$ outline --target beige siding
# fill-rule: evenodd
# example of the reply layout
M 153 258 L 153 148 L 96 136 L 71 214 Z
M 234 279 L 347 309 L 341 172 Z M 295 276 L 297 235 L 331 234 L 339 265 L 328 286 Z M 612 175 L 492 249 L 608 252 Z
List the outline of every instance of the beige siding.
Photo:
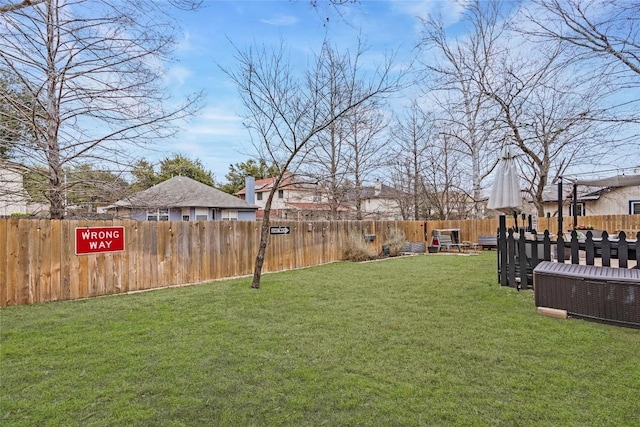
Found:
M 629 201 L 640 201 L 640 186 L 631 186 L 629 187 L 612 188 L 600 194 L 598 200 L 588 200 L 584 202 L 585 210 L 587 216 L 598 215 L 625 215 L 629 214 Z M 553 216 L 557 211 L 557 202 L 549 202 L 544 205 L 545 213 L 550 212 Z M 566 200 L 563 206 L 563 214 L 568 215 L 570 211 L 570 202 Z
M 8 216 L 15 213 L 27 214 L 27 201 L 26 194 L 23 187 L 23 178 L 21 174 L 6 168 L 0 166 L 0 216 Z

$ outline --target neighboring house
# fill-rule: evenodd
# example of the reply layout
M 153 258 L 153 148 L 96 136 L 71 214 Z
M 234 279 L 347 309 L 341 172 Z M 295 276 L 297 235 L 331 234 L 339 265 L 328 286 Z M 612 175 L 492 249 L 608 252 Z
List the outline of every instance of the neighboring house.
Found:
M 274 194 L 271 209 L 271 218 L 295 220 L 326 220 L 331 219 L 331 206 L 321 186 L 315 183 L 310 183 L 289 173 L 284 179 Z M 402 219 L 402 214 L 398 200 L 398 191 L 377 181 L 375 186 L 363 187 L 361 195 L 361 208 L 363 219 L 393 220 Z M 252 196 L 250 184 L 236 194 L 240 197 L 249 201 L 255 199 L 255 203 L 260 209 L 256 216 L 262 219 L 266 202 L 275 182 L 275 178 L 255 180 Z M 343 202 L 337 208 L 338 219 L 355 219 L 355 196 L 351 191 Z
M 640 214 L 640 175 L 622 175 L 603 179 L 578 181 L 577 190 L 577 197 L 576 216 L 595 215 L 611 215 Z M 543 195 L 543 205 L 545 214 L 549 213 L 553 216 L 557 214 L 558 206 L 558 185 L 546 186 Z M 573 216 L 573 186 L 569 183 L 563 183 L 563 215 Z
M 379 180 L 377 180 L 373 186 L 366 186 L 362 188 L 361 195 L 361 207 L 362 219 L 385 220 L 401 220 L 406 218 L 409 213 L 407 208 L 404 213 L 405 218 L 403 218 L 403 210 L 401 206 L 402 201 L 407 199 L 407 194 L 393 187 L 384 184 Z M 351 204 L 355 206 L 355 201 L 351 199 Z
M 322 196 L 321 189 L 317 184 L 307 182 L 291 174 L 287 174 L 274 194 L 271 208 L 270 217 L 274 219 L 303 220 L 318 220 L 329 219 L 331 215 L 331 206 Z M 264 211 L 269 194 L 275 184 L 276 178 L 266 178 L 253 181 L 247 181 L 247 185 L 237 193 L 240 198 L 258 206 L 257 219 L 263 219 Z M 338 216 L 345 215 L 349 210 L 343 206 L 338 206 Z
M 163 182 L 143 191 L 136 193 L 125 199 L 121 200 L 106 208 L 108 213 L 113 214 L 115 218 L 156 221 L 166 221 L 223 220 L 254 221 L 258 207 L 250 204 L 239 198 L 194 180 L 187 177 L 177 176 Z
M 24 170 L 20 165 L 4 160 L 0 160 L 0 216 L 9 216 L 13 214 L 27 214 L 28 210 L 28 196 L 23 186 L 23 176 Z

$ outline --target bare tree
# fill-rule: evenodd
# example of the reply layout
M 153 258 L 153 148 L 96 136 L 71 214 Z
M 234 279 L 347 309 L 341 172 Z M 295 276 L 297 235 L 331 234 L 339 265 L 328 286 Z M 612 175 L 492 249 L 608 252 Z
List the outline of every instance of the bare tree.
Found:
M 264 258 L 269 238 L 270 214 L 273 198 L 287 172 L 295 169 L 297 165 L 309 152 L 319 133 L 326 130 L 357 107 L 371 99 L 384 96 L 399 89 L 402 73 L 394 73 L 391 60 L 377 68 L 373 74 L 365 75 L 359 62 L 363 51 L 358 50 L 344 66 L 339 66 L 339 74 L 342 100 L 337 107 L 331 100 L 333 82 L 328 79 L 326 69 L 337 65 L 324 49 L 316 58 L 312 67 L 303 78 L 297 75 L 281 45 L 279 49 L 249 49 L 237 52 L 238 69 L 234 71 L 226 70 L 227 74 L 238 86 L 245 108 L 246 125 L 251 133 L 254 145 L 262 157 L 278 165 L 281 173 L 276 179 L 266 201 L 259 248 L 255 263 L 252 287 L 259 288 Z
M 591 69 L 575 65 L 566 55 L 565 48 L 557 43 L 548 43 L 541 49 L 512 29 L 515 25 L 510 11 L 502 3 L 494 1 L 474 1 L 469 6 L 465 21 L 473 29 L 465 44 L 473 48 L 466 50 L 465 60 L 461 62 L 462 55 L 456 55 L 450 64 L 464 64 L 464 72 L 460 74 L 483 99 L 479 105 L 488 112 L 483 115 L 494 114 L 494 120 L 480 122 L 495 142 L 514 143 L 521 149 L 519 165 L 533 203 L 541 214 L 543 188 L 560 175 L 579 157 L 583 163 L 596 162 L 606 149 L 616 146 L 616 123 L 601 119 L 607 116 L 606 101 L 612 93 L 608 80 Z M 435 43 L 446 54 L 452 50 L 442 49 L 444 36 L 436 30 L 432 32 L 431 43 Z M 444 71 L 453 70 L 453 77 L 458 76 L 456 67 L 448 67 Z
M 472 210 L 469 203 L 471 198 L 465 188 L 465 178 L 469 176 L 463 173 L 466 165 L 462 160 L 463 155 L 457 148 L 458 142 L 451 132 L 441 130 L 438 134 L 433 136 L 433 142 L 427 148 L 421 168 L 421 174 L 425 189 L 424 193 L 423 216 L 427 218 L 433 218 L 441 220 L 456 219 L 466 219 Z
M 29 111 L 33 111 L 35 101 L 25 89 L 16 80 L 3 73 L 0 77 L 0 159 L 9 159 L 12 155 L 12 150 L 15 145 L 22 143 L 30 137 L 32 131 L 27 124 L 19 120 L 22 112 Z
M 319 183 L 324 195 L 328 200 L 331 219 L 339 219 L 339 208 L 348 203 L 354 202 L 356 219 L 362 219 L 361 198 L 363 183 L 373 172 L 387 162 L 383 153 L 387 146 L 386 142 L 377 137 L 386 128 L 386 120 L 381 110 L 382 106 L 380 99 L 375 98 L 368 100 L 341 117 L 325 130 L 317 134 L 317 140 L 311 146 L 312 154 L 307 156 L 304 167 L 308 171 L 305 173 Z M 324 49 L 330 65 L 323 70 L 331 88 L 328 95 L 328 108 L 337 111 L 343 103 L 344 84 L 354 85 L 353 81 L 345 82 L 343 77 L 345 67 L 350 69 L 348 53 L 340 56 L 325 43 Z
M 638 103 L 640 99 L 634 94 L 640 87 L 640 5 L 637 1 L 617 0 L 536 0 L 522 9 L 522 14 L 515 29 L 541 46 L 560 44 L 565 48 L 565 56 L 572 62 L 586 68 L 596 70 L 599 79 L 598 86 L 611 85 L 612 93 L 609 97 L 609 106 L 600 117 L 593 118 L 607 123 L 616 122 L 626 124 L 625 133 L 633 140 L 637 140 L 637 125 L 640 121 Z
M 424 21 L 420 47 L 427 53 L 434 54 L 425 63 L 429 76 L 428 94 L 438 108 L 434 109 L 438 117 L 439 127 L 446 133 L 448 150 L 458 150 L 466 156 L 470 166 L 472 187 L 471 191 L 474 204 L 472 215 L 476 218 L 480 216 L 483 197 L 483 183 L 495 164 L 497 143 L 500 138 L 497 134 L 495 121 L 496 113 L 495 107 L 485 95 L 479 83 L 499 59 L 503 50 L 499 43 L 506 24 L 500 22 L 500 4 L 496 2 L 482 4 L 471 2 L 465 13 L 466 20 L 476 22 L 469 34 L 453 40 L 447 36 L 444 25 L 441 21 L 432 17 Z M 484 19 L 478 19 L 481 12 Z
M 7 0 L 7 3 L 3 5 L 0 5 L 0 14 L 8 13 L 20 10 L 21 9 L 33 7 L 43 3 L 48 0 Z M 169 0 L 169 3 L 179 8 L 187 10 L 193 10 L 197 8 L 202 4 L 202 0 Z
M 387 137 L 383 137 L 382 132 L 386 129 L 388 124 L 380 102 L 375 98 L 353 110 L 346 119 L 349 130 L 347 140 L 350 156 L 349 176 L 353 179 L 354 188 L 353 195 L 357 220 L 363 219 L 362 208 L 362 186 L 374 173 L 379 173 L 382 168 L 388 165 L 390 156 L 389 141 Z
M 534 60 L 531 56 L 512 57 L 495 70 L 493 75 L 481 82 L 485 93 L 500 110 L 500 119 L 506 132 L 505 136 L 519 147 L 523 154 L 520 158 L 521 177 L 527 184 L 526 190 L 530 195 L 539 215 L 543 215 L 543 190 L 548 183 L 553 182 L 576 160 L 586 163 L 595 163 L 608 150 L 615 147 L 615 124 L 603 126 L 598 124 L 598 118 L 606 113 L 601 103 L 609 92 L 605 85 L 596 86 L 597 76 L 588 72 L 582 73 L 562 60 L 560 48 Z
M 434 124 L 433 117 L 422 108 L 417 101 L 413 100 L 411 106 L 405 109 L 404 117 L 398 118 L 394 129 L 395 145 L 394 162 L 396 171 L 406 174 L 404 178 L 406 185 L 402 190 L 411 195 L 413 216 L 415 220 L 420 219 L 420 207 L 426 191 L 422 174 L 424 164 L 428 162 L 426 158 L 434 131 Z
M 414 218 L 414 194 L 408 192 L 406 191 L 411 189 L 413 176 L 412 175 L 410 162 L 404 161 L 393 161 L 386 165 L 392 185 L 397 190 L 394 196 L 394 200 L 399 208 L 401 217 L 404 220 L 408 220 Z
M 7 13 L 34 6 L 45 2 L 47 0 L 16 0 L 12 2 L 11 1 L 6 4 L 0 6 L 0 13 L 2 14 Z
M 606 63 L 615 63 L 640 76 L 640 2 L 624 0 L 534 0 L 536 8 L 530 8 L 526 13 L 527 18 L 534 25 L 522 28 L 524 32 L 538 37 L 547 42 L 559 42 L 575 48 L 572 53 L 574 60 L 587 60 L 591 61 L 595 58 L 603 59 Z
M 33 170 L 46 166 L 48 187 L 46 195 L 52 218 L 63 218 L 65 209 L 65 194 L 64 168 L 85 163 L 124 163 L 131 145 L 139 145 L 172 135 L 177 129 L 176 124 L 196 109 L 200 95 L 196 94 L 178 105 L 167 108 L 170 98 L 163 85 L 163 61 L 167 59 L 173 45 L 174 24 L 162 3 L 139 0 L 120 2 L 108 0 L 46 0 L 38 2 L 15 2 L 20 6 L 0 15 L 0 71 L 15 78 L 35 101 L 31 109 L 16 109 L 20 115 L 16 119 L 32 132 L 29 139 L 13 147 L 12 153 L 14 160 Z
M 317 133 L 315 141 L 309 147 L 310 155 L 306 156 L 305 168 L 306 174 L 319 184 L 320 195 L 326 197 L 328 201 L 330 219 L 338 219 L 339 208 L 345 201 L 349 187 L 348 166 L 350 162 L 348 147 L 345 141 L 348 130 L 344 118 L 335 121 L 323 131 Z M 317 73 L 322 74 L 322 79 L 328 83 L 326 103 L 328 110 L 335 114 L 343 108 L 344 99 L 343 92 L 349 88 L 345 86 L 352 83 L 344 80 L 344 76 L 350 59 L 348 54 L 340 54 L 325 41 L 320 55 L 326 58 L 327 62 L 326 66 L 317 69 Z

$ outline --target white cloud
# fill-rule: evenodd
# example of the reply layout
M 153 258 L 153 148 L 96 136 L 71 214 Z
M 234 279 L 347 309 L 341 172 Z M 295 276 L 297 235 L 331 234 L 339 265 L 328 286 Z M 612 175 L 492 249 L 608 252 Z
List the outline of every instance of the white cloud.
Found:
M 216 106 L 203 109 L 189 124 L 181 134 L 182 138 L 190 140 L 193 139 L 210 139 L 218 137 L 237 137 L 244 138 L 248 136 L 247 131 L 242 123 L 242 118 L 221 107 Z
M 420 19 L 426 19 L 430 16 L 437 17 L 441 17 L 446 26 L 460 21 L 465 8 L 465 2 L 461 0 L 446 0 L 442 1 L 426 0 L 413 1 L 397 0 L 392 0 L 392 7 L 399 13 L 403 13 L 411 16 L 417 18 L 416 26 L 420 28 Z
M 261 19 L 260 22 L 271 25 L 278 26 L 288 26 L 296 24 L 298 22 L 298 18 L 290 15 L 279 14 L 274 17 L 267 19 Z
M 169 84 L 176 82 L 180 86 L 184 85 L 186 79 L 190 77 L 192 73 L 188 68 L 181 66 L 174 66 L 169 69 L 167 73 L 166 79 Z
M 191 33 L 187 31 L 185 31 L 181 40 L 180 39 L 176 45 L 175 51 L 180 52 L 187 52 L 192 50 L 193 48 L 191 41 Z

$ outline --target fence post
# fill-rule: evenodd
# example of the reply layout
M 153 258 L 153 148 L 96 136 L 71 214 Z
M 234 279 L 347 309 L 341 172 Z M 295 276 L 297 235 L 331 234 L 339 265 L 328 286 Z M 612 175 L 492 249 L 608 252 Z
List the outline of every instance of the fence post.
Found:
M 506 224 L 506 216 L 501 214 L 499 218 L 498 239 L 498 262 L 499 282 L 501 286 L 508 286 L 508 268 L 507 247 Z
M 551 243 L 549 230 L 548 229 L 544 231 L 543 244 L 543 256 L 545 261 L 551 261 Z
M 556 249 L 557 255 L 557 259 L 559 263 L 564 263 L 565 259 L 564 254 L 564 241 L 563 236 L 561 230 L 558 234 L 557 239 Z
M 519 233 L 519 237 L 517 245 L 518 249 L 520 281 L 519 287 L 516 281 L 516 287 L 519 289 L 528 289 L 528 282 L 527 273 L 528 269 L 526 252 L 526 248 L 525 229 L 520 227 Z
M 508 231 L 507 244 L 508 259 L 506 264 L 508 268 L 508 285 L 512 287 L 517 287 L 516 276 L 516 268 L 515 256 L 517 248 L 514 236 L 514 231 L 511 227 Z
M 560 241 L 560 238 L 563 232 L 563 201 L 564 197 L 563 192 L 562 176 L 559 176 L 558 179 L 557 189 L 558 197 L 557 203 L 558 221 L 558 232 L 557 230 L 558 237 L 558 241 Z M 559 255 L 558 258 L 558 262 L 564 262 L 564 256 L 561 260 Z

